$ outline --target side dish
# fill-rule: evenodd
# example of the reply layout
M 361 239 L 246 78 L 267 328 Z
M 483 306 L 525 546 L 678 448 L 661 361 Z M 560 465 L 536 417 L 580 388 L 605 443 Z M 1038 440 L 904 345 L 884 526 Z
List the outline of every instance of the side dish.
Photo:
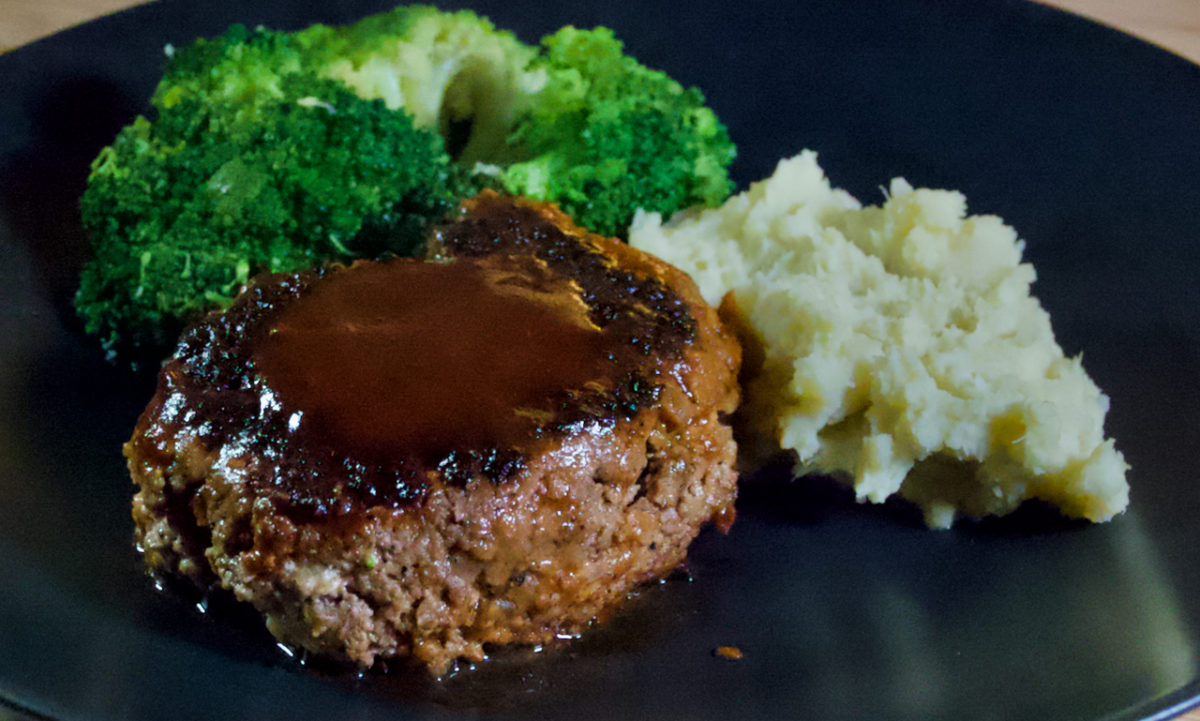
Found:
M 959 512 L 975 516 L 1008 513 L 1029 497 L 1046 500 L 1072 516 L 1105 522 L 1128 506 L 1126 463 L 1102 430 L 1109 402 L 1083 370 L 1080 358 L 1066 358 L 1052 333 L 1049 316 L 1030 293 L 1034 267 L 1021 261 L 1022 241 L 998 217 L 967 215 L 965 197 L 955 192 L 913 188 L 900 178 L 892 182 L 884 205 L 864 208 L 846 192 L 832 188 L 810 151 L 780 163 L 774 175 L 715 209 L 686 213 L 665 224 L 657 214 L 640 214 L 630 232 L 630 243 L 690 272 L 708 302 L 717 303 L 747 331 L 748 355 L 762 354 L 745 388 L 744 417 L 753 427 L 750 435 L 795 454 L 798 472 L 834 473 L 848 478 L 860 499 L 881 502 L 896 492 L 920 505 L 931 527 L 948 527 Z

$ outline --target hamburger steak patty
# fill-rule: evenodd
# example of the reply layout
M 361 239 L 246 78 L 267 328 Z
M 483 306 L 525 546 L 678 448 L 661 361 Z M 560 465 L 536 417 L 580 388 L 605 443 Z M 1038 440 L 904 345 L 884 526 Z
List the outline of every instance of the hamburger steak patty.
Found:
M 487 644 L 538 643 L 580 632 L 607 614 L 636 584 L 665 575 L 682 562 L 689 544 L 706 521 L 724 530 L 733 521 L 735 444 L 723 416 L 736 408 L 740 350 L 685 273 L 615 240 L 588 234 L 551 206 L 486 194 L 466 203 L 461 216 L 434 234 L 430 260 L 373 261 L 256 279 L 224 313 L 212 314 L 186 331 L 124 451 L 137 489 L 133 502 L 136 540 L 152 572 L 183 576 L 203 588 L 226 588 L 264 613 L 269 631 L 286 644 L 370 666 L 378 659 L 411 654 L 439 674 L 459 659 L 483 660 Z

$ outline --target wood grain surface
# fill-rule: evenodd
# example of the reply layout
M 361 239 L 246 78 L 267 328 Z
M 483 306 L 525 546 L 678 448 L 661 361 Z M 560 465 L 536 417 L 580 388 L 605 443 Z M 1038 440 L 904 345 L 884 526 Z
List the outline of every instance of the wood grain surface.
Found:
M 1200 0 L 1054 0 L 1046 3 L 1087 17 L 1136 36 L 1200 63 Z M 0 0 L 0 51 L 13 48 L 46 36 L 73 25 L 137 4 L 130 0 Z M 1200 708 L 1179 717 L 1182 721 L 1200 721 Z

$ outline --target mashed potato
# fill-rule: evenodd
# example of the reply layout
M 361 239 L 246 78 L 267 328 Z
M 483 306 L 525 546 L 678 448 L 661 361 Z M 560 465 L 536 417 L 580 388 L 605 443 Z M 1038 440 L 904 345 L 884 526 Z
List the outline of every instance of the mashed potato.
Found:
M 708 301 L 735 313 L 761 357 L 760 368 L 746 385 L 746 415 L 761 438 L 795 453 L 799 471 L 832 473 L 850 479 L 859 499 L 880 502 L 896 492 L 920 505 L 931 527 L 948 527 L 959 512 L 977 516 L 1008 513 L 1029 497 L 1049 501 L 1069 515 L 1104 522 L 1125 509 L 1129 500 L 1125 461 L 1102 430 L 1109 402 L 1083 370 L 1079 358 L 1066 358 L 1054 338 L 1048 315 L 1030 294 L 1035 269 L 1020 260 L 1024 243 L 996 216 L 967 216 L 965 198 L 957 192 L 913 188 L 902 179 L 893 180 L 882 207 L 862 207 L 851 195 L 831 187 L 811 151 L 781 162 L 773 176 L 717 208 L 681 215 L 664 224 L 658 214 L 639 214 L 630 230 L 630 243 L 690 272 Z

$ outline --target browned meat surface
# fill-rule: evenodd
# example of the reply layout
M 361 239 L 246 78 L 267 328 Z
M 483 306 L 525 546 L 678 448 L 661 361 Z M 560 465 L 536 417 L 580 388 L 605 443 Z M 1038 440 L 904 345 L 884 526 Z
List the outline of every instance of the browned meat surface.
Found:
M 457 659 L 482 660 L 486 644 L 535 643 L 580 632 L 607 614 L 633 587 L 677 568 L 703 523 L 726 528 L 733 518 L 735 445 L 723 416 L 736 408 L 739 349 L 685 274 L 620 242 L 586 234 L 553 208 L 484 194 L 435 236 L 432 261 L 390 260 L 259 279 L 224 313 L 212 315 L 186 332 L 125 450 L 137 491 L 132 505 L 138 543 L 152 572 L 183 576 L 203 587 L 224 587 L 261 610 L 272 633 L 287 644 L 371 666 L 376 659 L 410 654 L 441 674 Z

